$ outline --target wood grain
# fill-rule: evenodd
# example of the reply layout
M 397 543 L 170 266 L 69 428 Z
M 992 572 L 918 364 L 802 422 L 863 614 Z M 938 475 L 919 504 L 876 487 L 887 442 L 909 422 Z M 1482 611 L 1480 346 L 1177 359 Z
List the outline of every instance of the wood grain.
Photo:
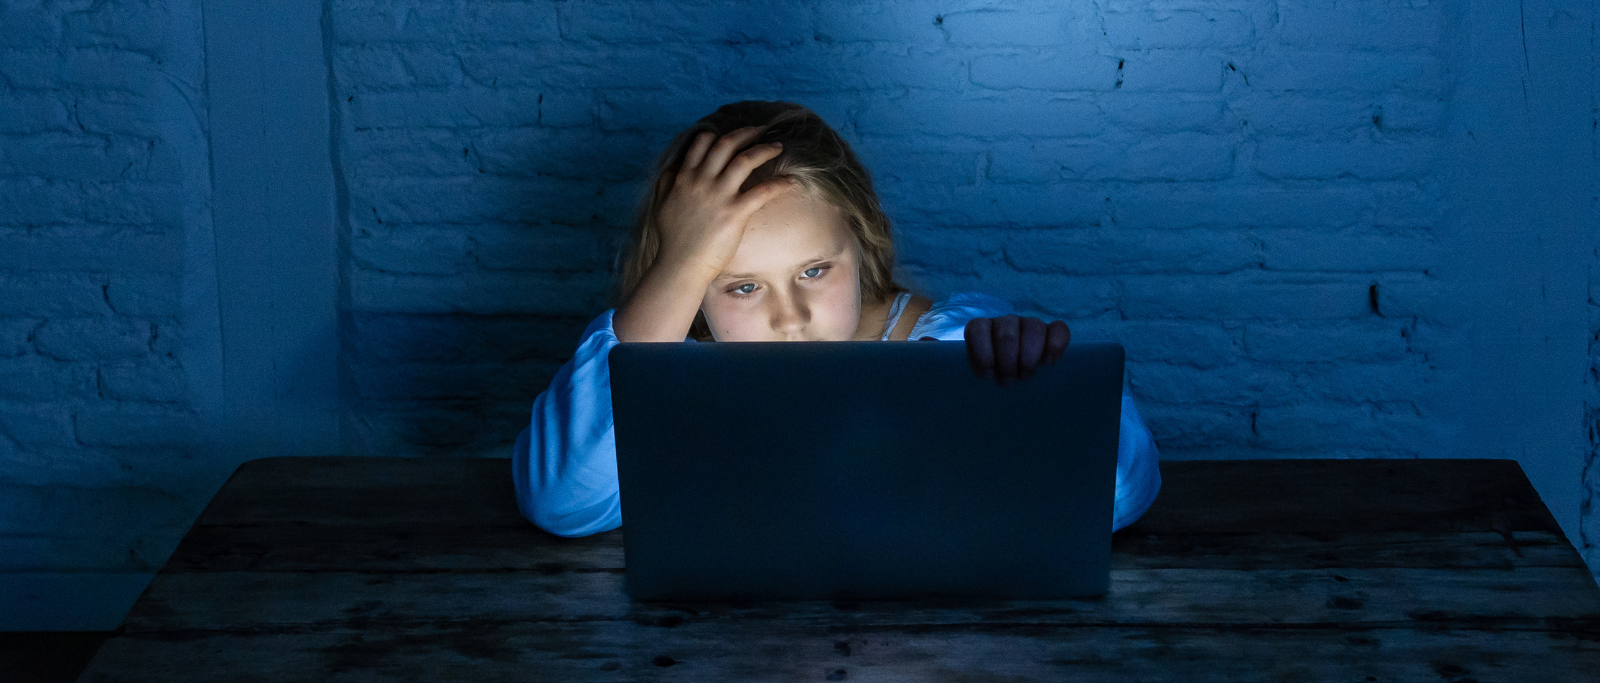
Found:
M 82 678 L 86 681 L 415 680 L 879 680 L 1506 681 L 1582 680 L 1600 667 L 1600 589 L 1513 461 L 1244 461 L 1166 463 L 1162 496 L 1140 522 L 1113 537 L 1112 590 L 1102 599 L 1045 601 L 954 600 L 881 602 L 639 603 L 625 597 L 621 530 L 580 539 L 560 539 L 533 528 L 516 512 L 506 460 L 280 459 L 246 462 L 220 492 Z

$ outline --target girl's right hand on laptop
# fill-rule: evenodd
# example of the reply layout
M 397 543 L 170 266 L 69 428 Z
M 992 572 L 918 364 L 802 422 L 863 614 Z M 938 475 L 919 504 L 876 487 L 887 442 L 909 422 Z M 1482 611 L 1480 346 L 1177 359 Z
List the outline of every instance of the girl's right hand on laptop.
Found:
M 769 180 L 741 193 L 740 189 L 755 169 L 781 153 L 781 142 L 759 145 L 737 152 L 761 135 L 762 127 L 745 127 L 717 137 L 711 132 L 702 132 L 695 138 L 676 172 L 663 173 L 660 182 L 670 188 L 657 216 L 662 246 L 658 259 L 670 264 L 702 269 L 708 280 L 717 276 L 735 254 L 751 216 L 769 201 L 793 186 L 794 181 L 786 178 Z
M 1038 318 L 1007 315 L 993 318 L 975 318 L 969 321 L 964 330 L 969 362 L 975 374 L 984 379 L 993 379 L 1002 387 L 1031 378 L 1039 367 L 1053 365 L 1062 355 L 1070 343 L 1071 333 L 1065 322 L 1058 320 L 1047 323 Z

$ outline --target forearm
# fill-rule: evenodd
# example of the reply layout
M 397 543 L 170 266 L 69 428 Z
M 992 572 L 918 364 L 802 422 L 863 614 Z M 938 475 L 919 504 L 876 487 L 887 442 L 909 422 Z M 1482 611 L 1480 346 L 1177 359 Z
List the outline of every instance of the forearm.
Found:
M 683 341 L 688 334 L 708 287 L 717 274 L 709 267 L 688 260 L 661 258 L 647 271 L 634 291 L 615 313 L 613 325 L 617 339 L 623 342 L 653 342 Z

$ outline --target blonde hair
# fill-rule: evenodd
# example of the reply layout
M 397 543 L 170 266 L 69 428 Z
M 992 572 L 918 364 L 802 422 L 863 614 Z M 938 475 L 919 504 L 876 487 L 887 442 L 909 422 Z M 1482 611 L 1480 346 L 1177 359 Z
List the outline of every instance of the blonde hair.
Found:
M 669 189 L 661 182 L 664 175 L 677 171 L 696 135 L 706 131 L 719 136 L 750 125 L 767 127 L 751 145 L 780 142 L 784 145 L 780 156 L 755 170 L 746 188 L 771 178 L 785 177 L 797 180 L 801 187 L 839 208 L 845 216 L 862 254 L 859 276 L 863 300 L 876 302 L 906 289 L 892 281 L 894 254 L 889 220 L 881 208 L 868 173 L 846 142 L 814 112 L 799 104 L 787 102 L 743 101 L 724 105 L 675 137 L 666 147 L 656 165 L 639 209 L 629 243 L 622 257 L 616 292 L 618 302 L 626 301 L 657 258 L 660 246 L 658 215 Z M 695 340 L 708 341 L 713 339 L 703 313 L 698 313 L 689 333 Z

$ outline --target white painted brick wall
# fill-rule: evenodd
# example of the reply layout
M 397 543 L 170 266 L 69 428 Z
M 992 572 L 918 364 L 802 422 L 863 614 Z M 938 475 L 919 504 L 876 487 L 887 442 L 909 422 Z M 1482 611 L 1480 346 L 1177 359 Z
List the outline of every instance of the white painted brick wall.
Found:
M 857 145 L 897 226 L 903 279 L 936 294 L 976 288 L 1001 293 L 1031 312 L 1068 318 L 1085 338 L 1118 339 L 1128 347 L 1130 376 L 1166 457 L 1416 455 L 1428 452 L 1429 429 L 1418 409 L 1433 373 L 1425 337 L 1443 197 L 1434 176 L 1443 126 L 1442 9 L 1405 3 L 1188 2 L 1182 3 L 846 3 L 404 2 L 334 0 L 335 79 L 344 121 L 339 137 L 351 199 L 353 333 L 344 340 L 358 388 L 361 430 L 372 452 L 503 452 L 524 421 L 526 406 L 572 348 L 583 321 L 607 306 L 608 262 L 632 213 L 639 180 L 668 136 L 721 103 L 745 98 L 790 99 L 813 106 Z M 461 409 L 506 417 L 465 421 L 480 432 L 459 434 Z M 478 353 L 433 338 L 471 341 Z
M 137 594 L 139 573 L 156 571 L 211 491 L 200 491 L 183 472 L 202 433 L 181 363 L 179 303 L 188 209 L 208 202 L 184 188 L 181 169 L 207 166 L 206 158 L 181 158 L 175 150 L 204 144 L 199 2 L 181 0 L 32 2 L 0 3 L 0 521 L 0 580 L 5 586 L 0 628 L 108 628 L 121 616 L 107 613 L 94 623 L 64 623 L 47 614 L 19 611 L 38 596 L 17 594 L 65 572 L 102 584 L 121 576 L 125 601 Z M 43 608 L 75 602 L 73 595 L 54 595 Z M 192 112 L 197 104 L 202 115 L 174 121 L 169 112 Z
M 850 139 L 872 172 L 899 239 L 901 280 L 935 296 L 974 288 L 1001 294 L 1031 313 L 1069 319 L 1079 339 L 1115 339 L 1128 347 L 1130 381 L 1166 458 L 1434 456 L 1452 417 L 1437 410 L 1450 303 L 1441 270 L 1449 181 L 1439 175 L 1455 86 L 1448 4 L 1417 1 L 1116 0 L 1100 3 L 798 0 L 784 3 L 549 0 L 330 0 L 337 147 L 349 206 L 344 357 L 355 392 L 346 423 L 355 452 L 383 455 L 506 455 L 534 397 L 568 356 L 587 321 L 607 306 L 612 263 L 650 163 L 671 134 L 723 103 L 744 98 L 791 99 L 813 107 Z M 0 5 L 0 512 L 0 571 L 152 570 L 209 492 L 197 493 L 169 463 L 202 441 L 182 357 L 184 242 L 210 198 L 179 180 L 210 160 L 174 152 L 206 134 L 199 0 L 18 0 Z M 1590 420 L 1600 432 L 1600 393 L 1591 393 Z M 1587 500 L 1600 484 L 1590 457 Z

